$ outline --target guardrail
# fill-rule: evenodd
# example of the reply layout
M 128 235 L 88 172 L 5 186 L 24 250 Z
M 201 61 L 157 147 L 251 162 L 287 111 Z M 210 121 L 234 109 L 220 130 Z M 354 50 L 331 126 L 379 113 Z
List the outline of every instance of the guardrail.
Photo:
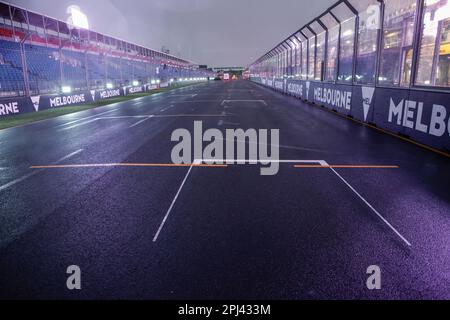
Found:
M 338 84 L 313 81 L 291 79 L 263 78 L 251 78 L 252 81 L 273 89 L 282 93 L 291 95 L 301 99 L 377 127 L 449 153 L 450 149 L 450 93 L 409 88 L 390 88 L 367 86 Z
M 88 90 L 65 94 L 38 95 L 27 97 L 0 98 L 0 118 L 33 112 L 37 112 L 50 109 L 87 104 L 97 101 L 120 96 L 126 96 L 131 94 L 149 92 L 160 88 L 169 87 L 172 83 L 168 82 L 164 82 L 156 84 L 148 84 L 136 86 L 129 86 L 111 89 Z

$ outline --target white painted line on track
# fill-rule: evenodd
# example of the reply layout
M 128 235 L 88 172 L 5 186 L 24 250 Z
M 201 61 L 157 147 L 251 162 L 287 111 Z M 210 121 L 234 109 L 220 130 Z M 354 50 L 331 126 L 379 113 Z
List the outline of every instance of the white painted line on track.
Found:
M 121 119 L 134 118 L 139 119 L 151 117 L 156 118 L 166 118 L 187 117 L 224 117 L 223 115 L 215 114 L 176 114 L 172 115 L 151 115 L 131 116 L 127 116 L 107 117 L 103 117 L 96 120 L 109 119 Z
M 406 245 L 410 247 L 412 246 L 410 242 L 382 215 L 359 193 L 356 189 L 333 168 L 329 169 L 341 180 L 347 185 L 347 187 L 351 189 L 368 207 L 396 234 Z M 328 164 L 325 166 L 329 166 Z
M 196 160 L 197 162 L 210 164 L 214 163 L 219 164 L 223 163 L 227 164 L 244 163 L 299 163 L 311 164 L 318 163 L 322 166 L 326 167 L 330 167 L 331 171 L 367 205 L 381 220 L 409 247 L 413 246 L 392 224 L 371 205 L 356 189 L 333 168 L 324 160 L 267 160 L 261 159 L 255 160 L 243 159 L 245 160 L 227 159 L 203 159 L 201 160 Z
M 164 112 L 168 110 L 173 108 L 174 106 L 175 105 L 171 105 L 167 107 L 164 107 L 164 108 L 160 110 L 160 112 Z
M 60 129 L 60 131 L 65 131 L 69 130 L 85 125 L 99 120 L 99 118 L 95 118 L 93 119 L 79 123 L 75 124 L 71 126 Z
M 222 106 L 226 104 L 232 102 L 230 103 L 237 102 L 256 102 L 264 104 L 266 106 L 268 106 L 267 102 L 264 100 L 223 100 L 221 104 Z
M 118 109 L 113 109 L 115 110 L 111 110 L 98 114 L 83 118 L 82 118 L 75 120 L 62 124 L 61 124 L 56 127 L 61 127 L 69 125 L 82 121 L 98 117 L 106 114 L 111 113 L 117 110 Z
M 229 122 L 222 120 L 221 120 L 218 122 L 218 126 L 239 126 L 240 124 L 241 123 Z M 217 139 L 220 140 L 226 141 L 225 139 Z M 259 143 L 258 145 L 260 145 Z
M 149 115 L 127 116 L 118 116 L 104 117 L 100 117 L 83 122 L 67 127 L 60 129 L 61 131 L 65 131 L 73 129 L 87 124 L 95 122 L 99 120 L 110 119 L 122 119 L 133 118 L 137 119 L 146 118 L 163 118 L 184 117 L 223 117 L 223 115 L 205 114 L 176 114 L 174 115 Z
M 263 145 L 265 145 L 284 149 L 288 149 L 306 151 L 314 152 L 319 153 L 325 153 L 329 154 L 330 153 L 329 151 L 317 149 L 309 148 L 294 146 L 283 145 L 271 144 L 264 144 L 240 140 L 233 140 L 233 141 L 240 143 Z M 226 141 L 232 141 L 232 140 L 224 139 L 219 139 L 217 140 Z M 227 116 L 230 116 L 234 114 L 226 113 Z M 225 122 L 221 124 L 225 124 Z
M 96 120 L 113 119 L 134 119 L 147 118 L 155 115 L 138 115 L 136 116 L 118 116 L 102 117 Z
M 5 190 L 29 178 L 43 171 L 39 170 L 38 171 L 34 171 L 10 182 L 4 185 L 0 186 L 0 192 Z M 82 152 L 83 150 L 84 149 L 80 149 L 63 157 L 59 159 L 55 162 L 52 164 L 56 165 Z
M 0 192 L 1 192 L 29 178 L 37 174 L 38 172 L 39 171 L 36 171 L 32 172 L 19 178 L 12 181 L 2 186 L 0 186 Z
M 228 117 L 228 115 L 226 116 L 224 116 L 220 114 L 177 114 L 175 115 L 156 115 L 155 118 L 167 118 L 186 117 L 194 117 L 192 118 L 201 117 Z
M 168 96 L 170 97 L 194 97 L 197 95 L 189 94 L 174 94 L 172 95 L 172 94 Z
M 83 152 L 83 149 L 80 149 L 76 151 L 67 155 L 62 158 L 61 158 L 54 163 L 57 164 L 58 164 L 82 152 Z
M 149 120 L 155 116 L 152 116 L 154 115 L 150 116 L 141 120 L 134 124 L 129 127 L 129 128 L 133 128 L 147 121 L 148 120 Z
M 238 162 L 245 163 L 265 163 L 263 164 L 272 163 L 283 163 L 291 164 L 289 163 L 310 164 L 319 164 L 323 166 L 327 166 L 327 162 L 323 160 L 280 160 L 258 159 L 207 159 L 203 159 L 201 160 L 196 160 L 196 162 L 205 163 L 217 163 L 234 164 Z
M 197 100 L 195 101 L 173 101 L 170 103 L 174 104 L 178 104 L 193 103 L 191 104 L 200 103 L 209 103 L 220 102 L 220 100 Z
M 227 91 L 232 92 L 253 92 L 256 90 L 252 89 L 227 89 Z
M 168 219 L 171 212 L 174 207 L 177 200 L 185 184 L 188 179 L 193 167 L 192 165 L 191 165 L 178 190 L 161 224 L 157 232 L 154 237 L 153 242 L 157 242 L 158 239 Z M 197 161 L 194 161 L 194 164 L 200 164 L 201 162 Z
M 223 163 L 229 163 L 233 164 L 241 160 L 234 160 L 220 159 L 218 160 L 204 159 L 201 160 L 195 160 L 193 164 L 191 165 L 180 186 L 168 210 L 162 221 L 162 222 L 155 235 L 152 242 L 156 243 L 158 239 L 175 205 L 177 200 L 181 193 L 192 171 L 193 165 L 198 165 L 203 163 L 220 161 Z M 266 162 L 290 163 L 318 163 L 322 165 L 326 165 L 326 162 L 322 160 L 272 160 Z M 262 160 L 242 160 L 250 162 L 254 161 L 257 162 Z M 261 161 L 264 162 L 264 160 Z

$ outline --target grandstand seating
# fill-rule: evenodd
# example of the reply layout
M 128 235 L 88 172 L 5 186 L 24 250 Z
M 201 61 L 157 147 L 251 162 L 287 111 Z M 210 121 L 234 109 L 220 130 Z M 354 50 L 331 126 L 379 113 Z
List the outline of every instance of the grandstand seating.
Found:
M 187 77 L 183 75 L 179 68 L 172 66 L 158 60 L 152 61 L 148 58 L 140 57 L 134 57 L 130 55 L 108 54 L 92 50 L 86 51 L 69 48 L 60 49 L 52 45 L 47 46 L 39 42 L 24 44 L 24 54 L 27 64 L 29 85 L 32 94 L 48 93 L 58 91 L 61 85 L 69 85 L 75 90 L 103 87 L 108 83 L 112 83 L 116 86 L 129 85 L 136 80 L 144 84 L 154 79 L 166 80 L 170 78 Z M 22 69 L 22 57 L 20 44 L 12 40 L 1 39 L 0 44 L 0 94 L 5 95 L 19 95 L 24 94 L 24 77 Z
M 22 69 L 21 64 L 20 48 L 19 44 L 13 42 L 0 40 L 0 53 L 2 57 L 2 62 L 0 66 L 0 89 L 2 92 L 17 91 L 19 92 L 24 90 L 24 82 Z
M 0 2 L 0 96 L 34 95 L 52 93 L 60 93 L 63 86 L 69 86 L 75 91 L 106 88 L 110 84 L 115 87 L 131 85 L 136 81 L 143 84 L 151 83 L 152 80 L 169 81 L 170 79 L 204 77 L 212 74 L 208 71 L 202 70 L 194 63 L 163 52 L 156 51 L 142 46 L 101 34 L 92 30 L 74 28 L 66 23 L 4 2 Z

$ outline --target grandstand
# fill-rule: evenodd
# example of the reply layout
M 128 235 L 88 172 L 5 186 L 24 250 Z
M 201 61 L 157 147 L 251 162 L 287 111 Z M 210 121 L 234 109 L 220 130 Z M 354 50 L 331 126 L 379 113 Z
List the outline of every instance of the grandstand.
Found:
M 24 96 L 55 93 L 60 92 L 63 86 L 70 87 L 73 91 L 128 86 L 138 82 L 142 84 L 149 83 L 153 80 L 167 81 L 180 78 L 204 77 L 209 75 L 207 70 L 200 70 L 197 64 L 180 58 L 89 30 L 73 28 L 66 23 L 4 2 L 0 2 L 0 96 Z

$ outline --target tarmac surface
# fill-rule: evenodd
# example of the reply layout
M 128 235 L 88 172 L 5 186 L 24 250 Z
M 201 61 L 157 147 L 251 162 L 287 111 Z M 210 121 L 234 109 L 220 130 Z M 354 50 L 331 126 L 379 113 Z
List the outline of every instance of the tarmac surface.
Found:
M 445 157 L 286 96 L 246 81 L 206 83 L 60 117 L 29 125 L 0 131 L 0 299 L 52 299 L 450 299 L 450 160 Z M 172 131 L 183 128 L 193 131 L 195 121 L 203 121 L 203 129 L 280 129 L 280 170 L 276 176 L 261 176 L 260 165 L 231 165 L 220 167 L 189 167 L 157 166 L 153 164 L 171 164 Z M 75 264 L 81 268 L 82 290 L 69 291 L 66 286 L 67 267 Z M 373 265 L 381 268 L 381 290 L 367 290 L 368 267 Z M 341 167 L 318 167 L 324 164 Z

